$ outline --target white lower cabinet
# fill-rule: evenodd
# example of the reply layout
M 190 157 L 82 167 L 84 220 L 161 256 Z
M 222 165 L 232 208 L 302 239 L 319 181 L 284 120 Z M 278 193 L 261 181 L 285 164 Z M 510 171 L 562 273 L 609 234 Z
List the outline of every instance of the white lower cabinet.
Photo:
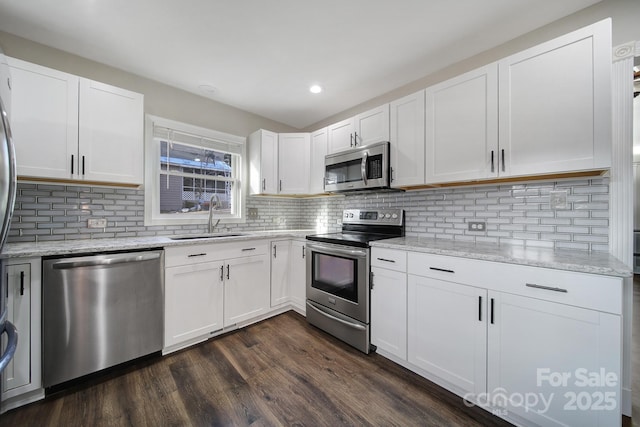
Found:
M 376 267 L 372 267 L 371 310 L 371 343 L 377 347 L 378 351 L 387 352 L 405 361 L 407 357 L 407 277 L 406 273 Z
M 407 357 L 407 253 L 403 251 L 378 248 L 371 248 L 371 268 L 372 272 L 371 283 L 371 343 L 377 347 L 377 351 L 384 355 L 388 355 L 400 361 L 406 361 Z
M 397 258 L 392 250 L 373 247 L 372 252 L 373 281 L 371 322 L 372 342 L 404 366 L 497 415 L 520 425 L 563 426 L 620 426 L 621 414 L 622 278 L 407 251 L 407 296 L 403 297 Z M 403 308 L 398 303 L 406 300 L 407 358 L 395 349 L 401 344 Z
M 269 273 L 269 258 L 267 254 L 230 259 L 225 261 L 224 321 L 225 327 L 245 321 L 268 312 L 270 308 Z
M 486 388 L 487 333 L 486 290 L 431 278 L 412 275 L 408 275 L 408 335 L 409 339 L 408 354 L 409 362 L 430 373 L 435 375 L 451 384 L 461 393 L 483 393 Z
M 306 241 L 302 240 L 293 240 L 291 243 L 291 248 L 289 260 L 290 264 L 289 275 L 289 283 L 290 301 L 294 309 L 299 312 L 306 313 Z
M 289 255 L 291 243 L 289 240 L 271 241 L 271 307 L 275 307 L 290 301 L 289 280 Z
M 247 241 L 245 242 L 195 245 L 165 248 L 165 322 L 164 353 L 170 352 L 206 339 L 223 329 L 264 314 L 270 309 L 270 303 L 268 243 L 264 241 Z
M 620 425 L 621 385 L 621 317 L 617 315 L 507 293 L 489 292 L 493 307 L 493 320 L 488 327 L 488 391 L 499 410 L 519 416 L 538 425 L 551 426 L 609 426 Z
M 40 257 L 30 259 L 12 259 L 4 261 L 2 279 L 7 281 L 7 318 L 16 328 L 18 332 L 18 343 L 15 355 L 2 374 L 2 389 L 0 409 L 0 413 L 44 397 L 44 391 L 42 387 L 41 370 L 41 264 Z M 6 342 L 6 336 L 2 335 L 2 353 L 4 353 Z
M 167 268 L 165 274 L 165 328 L 164 347 L 170 347 L 200 337 L 206 337 L 211 333 L 223 329 L 223 299 L 224 283 L 222 276 L 223 260 Z

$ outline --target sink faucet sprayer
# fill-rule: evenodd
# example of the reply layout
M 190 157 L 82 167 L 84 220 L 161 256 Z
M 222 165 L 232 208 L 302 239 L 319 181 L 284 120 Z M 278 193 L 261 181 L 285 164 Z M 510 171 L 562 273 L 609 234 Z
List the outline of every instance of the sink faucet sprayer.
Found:
M 214 229 L 219 225 L 220 219 L 218 218 L 215 224 L 212 224 L 213 213 L 214 209 L 217 210 L 219 206 L 219 199 L 217 194 L 213 194 L 210 199 L 209 208 L 208 229 L 208 233 L 213 233 Z

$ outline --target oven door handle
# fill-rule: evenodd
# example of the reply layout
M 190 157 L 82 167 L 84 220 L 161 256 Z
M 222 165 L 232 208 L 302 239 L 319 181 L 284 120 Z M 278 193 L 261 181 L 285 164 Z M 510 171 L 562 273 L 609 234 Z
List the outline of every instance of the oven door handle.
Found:
M 362 325 L 350 322 L 344 320 L 329 314 L 325 312 L 317 307 L 311 302 L 307 300 L 307 307 L 311 308 L 320 314 L 332 320 L 336 321 L 349 327 L 358 330 L 366 330 L 366 327 L 362 326 Z
M 326 246 L 328 245 L 307 244 L 307 248 L 313 251 L 325 253 L 330 254 L 335 254 L 348 256 L 362 258 L 366 258 L 367 254 L 367 251 L 363 249 L 344 249 L 336 245 Z M 346 248 L 347 246 L 343 246 Z

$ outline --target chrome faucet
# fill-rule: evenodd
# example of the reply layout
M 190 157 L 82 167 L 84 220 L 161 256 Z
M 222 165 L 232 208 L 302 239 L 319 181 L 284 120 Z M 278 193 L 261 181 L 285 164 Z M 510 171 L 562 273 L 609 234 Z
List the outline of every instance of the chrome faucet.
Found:
M 213 223 L 212 225 L 213 213 L 214 209 L 217 210 L 219 206 L 219 199 L 217 194 L 213 194 L 210 199 L 209 207 L 208 228 L 208 233 L 211 234 L 218 225 L 220 221 L 219 217 L 214 225 Z

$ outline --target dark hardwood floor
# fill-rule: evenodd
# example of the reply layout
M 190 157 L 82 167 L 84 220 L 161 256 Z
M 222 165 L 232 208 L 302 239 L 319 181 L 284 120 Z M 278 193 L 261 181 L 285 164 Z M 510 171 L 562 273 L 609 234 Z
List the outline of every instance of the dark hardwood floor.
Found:
M 410 426 L 505 426 L 509 424 L 476 407 L 467 407 L 459 397 L 375 354 L 367 356 L 307 324 L 303 317 L 292 311 L 174 354 L 145 361 L 100 378 L 90 380 L 39 402 L 0 415 L 0 426 L 264 426 L 284 425 L 333 426 L 343 425 Z

